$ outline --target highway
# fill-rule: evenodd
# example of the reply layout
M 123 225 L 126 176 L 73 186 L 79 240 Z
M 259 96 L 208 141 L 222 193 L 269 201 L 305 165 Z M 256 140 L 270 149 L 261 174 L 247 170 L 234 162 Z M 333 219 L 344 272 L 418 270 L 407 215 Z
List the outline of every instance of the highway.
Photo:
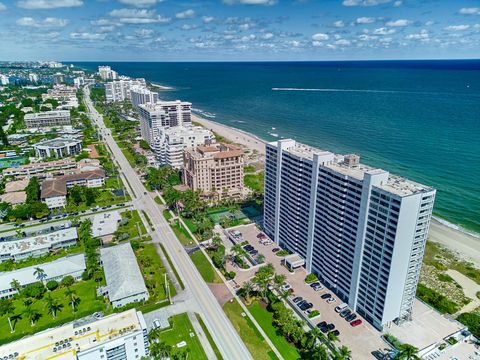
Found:
M 132 193 L 133 204 L 136 209 L 145 211 L 152 221 L 156 230 L 152 233 L 154 242 L 159 241 L 163 244 L 187 289 L 196 303 L 196 311 L 200 313 L 214 341 L 225 359 L 233 359 L 244 360 L 253 359 L 250 353 L 230 322 L 228 318 L 187 254 L 165 219 L 159 207 L 148 193 L 139 177 L 127 160 L 111 134 L 110 129 L 106 128 L 102 117 L 95 109 L 90 98 L 89 87 L 84 88 L 86 106 L 90 113 L 91 118 L 98 127 L 105 142 L 111 150 L 113 158 L 118 164 L 123 174 L 127 180 Z

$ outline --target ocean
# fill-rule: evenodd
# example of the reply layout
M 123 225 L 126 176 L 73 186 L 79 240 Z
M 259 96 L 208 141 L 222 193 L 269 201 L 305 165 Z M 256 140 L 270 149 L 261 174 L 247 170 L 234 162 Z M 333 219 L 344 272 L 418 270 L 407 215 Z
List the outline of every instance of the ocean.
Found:
M 144 77 L 150 82 L 172 87 L 172 91 L 162 91 L 160 95 L 162 99 L 180 99 L 192 102 L 197 112 L 209 119 L 244 130 L 267 140 L 290 138 L 323 149 L 339 153 L 358 153 L 363 162 L 436 188 L 437 196 L 434 215 L 450 225 L 480 235 L 480 60 L 460 60 L 455 61 L 281 62 L 227 63 L 212 62 L 208 63 L 73 63 L 84 68 L 94 70 L 100 65 L 109 65 L 121 74 L 133 77 Z

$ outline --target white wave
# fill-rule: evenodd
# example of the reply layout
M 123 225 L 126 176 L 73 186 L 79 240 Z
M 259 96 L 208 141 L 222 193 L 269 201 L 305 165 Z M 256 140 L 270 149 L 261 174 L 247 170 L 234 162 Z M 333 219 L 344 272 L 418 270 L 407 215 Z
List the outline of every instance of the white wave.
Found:
M 268 134 L 274 137 L 278 137 L 280 136 L 276 133 L 270 133 Z
M 480 239 L 480 234 L 473 231 L 468 230 L 458 225 L 452 223 L 442 218 L 435 216 L 432 217 L 438 222 L 445 226 L 476 238 Z
M 385 90 L 381 90 L 359 89 L 345 89 L 323 88 L 272 88 L 273 91 L 306 91 L 327 92 L 356 92 L 377 93 L 397 93 L 402 91 Z

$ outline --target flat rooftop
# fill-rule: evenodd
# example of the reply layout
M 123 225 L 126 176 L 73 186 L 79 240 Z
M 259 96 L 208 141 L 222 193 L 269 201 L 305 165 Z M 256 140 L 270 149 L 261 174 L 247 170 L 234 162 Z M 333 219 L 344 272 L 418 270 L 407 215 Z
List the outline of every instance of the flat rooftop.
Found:
M 24 115 L 24 119 L 26 120 L 40 118 L 61 117 L 70 117 L 70 112 L 67 110 L 59 110 L 55 111 L 51 111 L 34 113 L 29 113 Z
M 112 234 L 117 230 L 119 222 L 122 218 L 119 211 L 111 211 L 113 212 L 108 212 L 95 215 L 92 222 L 92 237 L 99 237 Z
M 52 148 L 59 148 L 71 145 L 75 145 L 81 143 L 82 141 L 78 139 L 70 138 L 55 138 L 57 139 L 45 140 L 37 143 L 33 146 L 44 146 Z
M 17 353 L 17 359 L 49 359 L 54 358 L 64 360 L 72 360 L 76 359 L 75 352 L 82 351 L 116 339 L 126 334 L 141 330 L 144 327 L 142 314 L 134 309 L 131 309 L 121 313 L 114 314 L 92 322 L 74 322 L 55 328 L 47 330 L 0 347 L 0 358 Z

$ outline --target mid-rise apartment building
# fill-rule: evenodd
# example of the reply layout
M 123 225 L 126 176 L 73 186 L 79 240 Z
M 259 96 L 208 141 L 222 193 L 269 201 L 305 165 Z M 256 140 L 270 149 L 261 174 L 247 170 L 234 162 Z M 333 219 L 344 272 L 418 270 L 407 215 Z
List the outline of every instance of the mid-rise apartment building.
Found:
M 138 106 L 142 104 L 149 103 L 156 103 L 158 100 L 158 93 L 152 91 L 145 87 L 141 86 L 132 86 L 130 89 L 130 93 L 131 101 L 134 106 Z
M 9 83 L 9 77 L 5 75 L 1 74 L 0 75 L 0 85 L 8 85 Z
M 45 140 L 33 145 L 37 157 L 44 158 L 52 158 L 50 157 L 61 158 L 76 155 L 82 151 L 82 141 L 78 139 L 68 138 L 55 138 L 57 139 Z
M 200 190 L 206 196 L 215 199 L 221 199 L 227 197 L 242 197 L 244 189 L 244 151 L 234 145 L 217 143 L 218 144 L 196 146 L 195 148 L 189 148 L 184 150 L 183 176 L 184 184 L 194 190 Z
M 145 87 L 146 85 L 145 79 L 141 78 L 136 79 L 132 79 L 127 77 L 123 77 L 118 80 L 111 81 L 105 84 L 106 98 L 106 102 L 114 102 L 127 100 L 131 100 L 131 88 L 140 86 L 141 87 Z
M 112 70 L 110 66 L 99 66 L 98 69 L 99 76 L 100 76 L 102 80 L 116 80 L 118 77 L 118 73 L 113 70 Z
M 210 130 L 197 126 L 177 126 L 171 127 L 160 128 L 158 137 L 156 137 L 151 145 L 154 152 L 159 163 L 163 165 L 169 165 L 178 169 L 182 168 L 183 164 L 183 152 L 185 148 L 193 148 L 199 146 L 213 143 L 215 140 L 214 134 Z
M 25 126 L 28 128 L 53 127 L 70 125 L 71 123 L 70 112 L 67 110 L 59 110 L 57 111 L 51 111 L 35 113 L 31 113 L 25 114 L 24 119 Z
M 0 359 L 20 359 L 29 360 L 58 358 L 64 360 L 138 360 L 149 355 L 148 329 L 142 313 L 133 309 L 99 318 L 91 316 L 54 328 L 49 329 L 7 344 L 0 347 Z
M 380 328 L 392 321 L 400 322 L 410 319 L 435 197 L 435 189 L 390 174 L 386 171 L 361 164 L 357 155 L 338 155 L 297 143 L 293 140 L 281 140 L 266 145 L 265 191 L 264 212 L 264 231 L 278 244 L 304 258 L 307 270 L 316 273 L 326 285 L 375 327 Z
M 29 81 L 34 83 L 38 82 L 39 78 L 37 74 L 33 73 L 29 73 L 28 78 L 29 76 Z

